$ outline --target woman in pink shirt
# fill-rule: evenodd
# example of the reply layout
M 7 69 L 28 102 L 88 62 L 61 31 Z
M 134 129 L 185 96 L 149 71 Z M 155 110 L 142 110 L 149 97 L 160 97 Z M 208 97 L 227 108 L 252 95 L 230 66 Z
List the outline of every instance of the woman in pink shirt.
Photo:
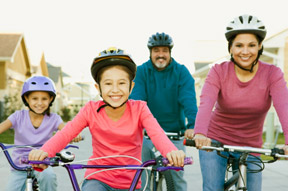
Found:
M 197 147 L 210 145 L 211 138 L 229 145 L 260 147 L 262 146 L 262 136 L 264 120 L 272 102 L 276 110 L 284 132 L 286 145 L 288 142 L 288 92 L 283 74 L 279 68 L 273 65 L 262 62 L 259 58 L 263 51 L 263 47 L 262 43 L 266 35 L 266 29 L 262 22 L 255 17 L 250 15 L 242 15 L 237 17 L 227 26 L 225 35 L 228 42 L 228 49 L 231 55 L 231 61 L 223 62 L 212 67 L 208 75 L 202 91 L 199 109 L 196 119 L 194 137 Z M 216 152 L 208 152 L 199 150 L 203 184 L 203 190 L 208 191 L 223 190 L 227 159 L 218 156 Z M 262 178 L 261 173 L 248 173 L 247 180 L 248 190 L 260 191 Z M 256 165 L 249 163 L 247 168 L 251 169 L 255 168 L 260 169 Z M 285 152 L 288 155 L 288 146 L 284 146 Z M 239 154 L 233 154 L 237 158 Z M 252 160 L 256 160 L 252 156 Z
M 90 101 L 84 106 L 71 122 L 67 123 L 67 125 L 44 145 L 41 149 L 30 152 L 29 157 L 30 160 L 42 160 L 47 156 L 52 157 L 61 150 L 76 136 L 87 126 L 92 134 L 92 142 L 93 152 L 90 158 L 94 158 L 115 155 L 128 155 L 141 160 L 141 153 L 143 137 L 143 129 L 145 128 L 149 136 L 156 147 L 161 153 L 165 157 L 175 166 L 183 166 L 185 155 L 183 151 L 178 150 L 168 138 L 151 113 L 145 102 L 141 101 L 127 100 L 133 88 L 134 84 L 133 80 L 136 73 L 136 65 L 129 55 L 125 54 L 121 49 L 111 48 L 102 52 L 95 58 L 91 68 L 91 74 L 96 82 L 95 86 L 103 99 L 103 101 Z M 88 169 L 85 174 L 85 177 L 89 176 L 84 182 L 82 186 L 82 191 L 125 189 L 129 188 L 135 173 L 133 170 L 110 170 L 94 174 L 98 169 Z M 138 164 L 138 162 L 130 158 L 119 158 L 102 159 L 95 161 L 91 160 L 87 164 L 110 165 L 127 165 Z M 137 189 L 140 189 L 142 183 L 138 182 Z M 42 169 L 47 166 L 41 165 Z

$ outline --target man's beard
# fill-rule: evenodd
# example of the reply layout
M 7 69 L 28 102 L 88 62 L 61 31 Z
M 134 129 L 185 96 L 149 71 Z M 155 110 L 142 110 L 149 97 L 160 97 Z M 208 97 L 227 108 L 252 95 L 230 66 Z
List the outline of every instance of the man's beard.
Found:
M 162 63 L 163 64 L 156 62 L 155 65 L 157 68 L 161 69 L 165 68 L 168 64 L 168 62 L 164 63 L 166 64 Z

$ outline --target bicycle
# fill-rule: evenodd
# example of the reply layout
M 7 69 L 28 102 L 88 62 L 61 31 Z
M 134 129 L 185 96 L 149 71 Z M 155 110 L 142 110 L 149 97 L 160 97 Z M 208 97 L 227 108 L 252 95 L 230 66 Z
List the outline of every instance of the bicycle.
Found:
M 150 183 L 150 189 L 153 191 L 174 191 L 175 189 L 175 187 L 173 181 L 173 177 L 170 171 L 164 171 L 160 172 L 156 170 L 152 170 L 152 171 L 149 177 L 146 179 L 146 183 L 144 187 L 144 191 L 146 188 L 149 181 Z M 169 132 L 165 132 L 165 133 L 170 140 L 179 140 L 183 139 L 183 137 L 182 133 Z M 152 150 L 156 160 L 159 160 L 158 165 L 161 166 L 161 160 L 157 159 L 162 157 L 160 153 L 156 148 L 153 144 L 153 146 Z M 146 139 L 150 139 L 146 132 L 145 130 L 144 135 Z M 157 168 L 157 166 L 153 167 L 156 168 Z M 148 176 L 147 173 L 146 176 Z
M 73 162 L 75 155 L 68 151 L 57 153 L 56 157 L 47 158 L 42 161 L 30 161 L 24 158 L 21 160 L 23 163 L 30 164 L 45 164 L 53 167 L 60 166 L 64 167 L 67 171 L 70 178 L 71 183 L 73 187 L 74 191 L 80 191 L 80 187 L 74 170 L 79 169 L 95 168 L 96 169 L 105 169 L 95 172 L 97 173 L 101 172 L 105 170 L 122 169 L 136 170 L 136 172 L 130 186 L 129 191 L 134 191 L 141 176 L 142 171 L 145 169 L 152 170 L 152 169 L 160 172 L 168 170 L 184 170 L 183 167 L 165 166 L 159 166 L 158 165 L 159 162 L 167 165 L 169 162 L 167 158 L 149 160 L 139 165 L 92 165 L 76 164 L 82 162 L 87 162 L 87 160 L 83 161 L 79 161 Z M 193 163 L 192 158 L 187 156 L 185 159 L 184 165 L 188 165 Z M 128 156 L 118 155 L 116 156 L 109 156 L 112 157 L 130 157 Z M 102 157 L 93 160 L 101 159 L 107 157 Z M 159 167 L 153 169 L 153 166 Z
M 0 146 L 8 162 L 12 168 L 18 171 L 25 171 L 27 175 L 26 178 L 26 191 L 38 191 L 38 183 L 37 179 L 34 174 L 34 169 L 30 166 L 22 167 L 18 166 L 14 163 L 10 154 L 8 150 L 14 148 L 38 148 L 42 146 L 43 145 L 5 145 L 2 143 L 0 143 Z M 78 150 L 78 146 L 73 145 L 69 145 L 65 147 L 65 149 L 72 148 L 77 148 Z
M 272 163 L 278 160 L 278 158 L 288 158 L 288 155 L 284 155 L 284 150 L 277 148 L 269 149 L 257 148 L 253 147 L 239 146 L 225 145 L 215 140 L 211 140 L 211 146 L 202 146 L 200 150 L 215 150 L 219 156 L 223 157 L 227 159 L 227 163 L 226 176 L 224 186 L 224 191 L 234 191 L 232 190 L 228 190 L 235 186 L 235 190 L 247 191 L 247 173 L 250 170 L 247 167 L 248 162 L 255 162 L 257 161 L 247 161 L 247 158 L 250 154 L 255 153 L 273 157 L 273 159 L 266 162 L 264 162 L 259 158 L 257 162 L 259 162 L 263 165 L 259 167 L 259 171 L 252 171 L 252 173 L 256 173 L 264 170 L 265 164 L 263 163 Z M 236 158 L 229 156 L 231 155 L 226 156 L 221 154 L 222 151 L 227 152 L 236 152 L 240 153 L 239 159 L 234 159 Z M 231 177 L 227 177 L 230 170 L 234 161 L 238 162 L 238 169 L 235 171 L 233 171 L 233 175 Z M 194 140 L 188 139 L 183 139 L 183 145 L 195 147 L 196 145 Z

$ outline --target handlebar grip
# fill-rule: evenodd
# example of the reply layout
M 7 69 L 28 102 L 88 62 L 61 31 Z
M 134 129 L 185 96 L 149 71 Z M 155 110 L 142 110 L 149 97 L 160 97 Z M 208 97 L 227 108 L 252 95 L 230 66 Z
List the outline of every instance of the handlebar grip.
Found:
M 50 165 L 55 163 L 55 161 L 50 160 L 53 158 L 46 158 L 42 161 L 31 161 L 27 158 L 29 157 L 21 157 L 20 162 L 23 164 L 45 164 Z
M 285 154 L 285 151 L 283 149 L 275 148 L 273 149 L 272 150 L 272 155 L 278 154 L 283 155 Z
M 184 165 L 189 165 L 193 164 L 193 160 L 192 157 L 185 157 L 184 160 Z M 162 161 L 162 162 L 164 165 L 168 165 L 169 164 L 169 160 L 167 158 L 163 158 Z
M 196 147 L 196 145 L 195 140 L 189 139 L 184 139 L 183 141 L 183 145 L 189 146 Z
M 183 141 L 183 145 L 189 146 L 196 147 L 196 145 L 195 140 L 189 139 L 184 139 Z M 214 147 L 223 147 L 223 144 L 221 142 L 211 139 L 211 146 Z

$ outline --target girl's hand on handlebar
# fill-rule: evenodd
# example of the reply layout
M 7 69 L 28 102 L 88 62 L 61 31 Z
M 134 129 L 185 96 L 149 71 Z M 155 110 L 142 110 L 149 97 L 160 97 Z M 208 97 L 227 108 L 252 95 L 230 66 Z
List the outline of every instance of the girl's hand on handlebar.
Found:
M 196 144 L 196 148 L 200 149 L 202 146 L 211 146 L 211 139 L 209 138 L 204 135 L 200 134 L 196 134 L 193 139 L 194 139 Z
M 169 161 L 168 167 L 169 166 L 183 167 L 184 165 L 184 161 L 185 155 L 184 151 L 180 150 L 174 150 L 168 153 L 167 154 L 166 156 Z
M 47 156 L 48 158 L 48 153 L 43 151 L 44 150 L 34 149 L 31 151 L 30 152 L 28 158 L 28 159 L 32 161 L 32 160 L 37 161 L 41 161 L 45 159 Z M 34 168 L 37 168 L 46 169 L 48 166 L 44 164 L 32 164 L 33 169 Z

